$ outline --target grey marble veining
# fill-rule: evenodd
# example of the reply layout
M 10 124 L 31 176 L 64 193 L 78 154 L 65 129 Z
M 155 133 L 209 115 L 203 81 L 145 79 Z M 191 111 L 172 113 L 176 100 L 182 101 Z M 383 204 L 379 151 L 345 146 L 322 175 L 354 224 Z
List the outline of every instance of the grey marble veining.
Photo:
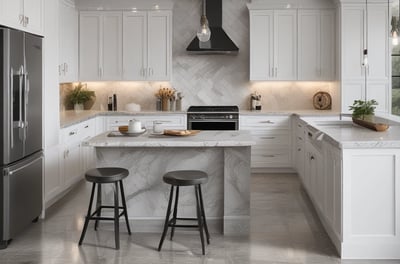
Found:
M 154 227 L 160 228 L 164 219 L 168 202 L 170 186 L 162 181 L 162 177 L 166 172 L 174 170 L 186 170 L 190 169 L 206 171 L 210 179 L 202 188 L 203 192 L 206 215 L 218 225 L 223 225 L 223 233 L 228 234 L 248 234 L 249 226 L 249 219 L 250 191 L 249 187 L 250 177 L 250 146 L 225 148 L 219 147 L 205 147 L 199 148 L 183 147 L 100 147 L 96 147 L 97 162 L 96 167 L 117 166 L 127 168 L 131 174 L 124 181 L 129 217 L 133 222 L 138 221 L 142 226 L 142 231 L 154 231 Z M 179 212 L 182 217 L 191 217 L 196 216 L 194 187 L 182 187 L 180 192 Z M 113 193 L 112 186 L 104 185 L 104 200 L 110 204 L 113 200 Z M 153 222 L 147 226 L 142 220 Z

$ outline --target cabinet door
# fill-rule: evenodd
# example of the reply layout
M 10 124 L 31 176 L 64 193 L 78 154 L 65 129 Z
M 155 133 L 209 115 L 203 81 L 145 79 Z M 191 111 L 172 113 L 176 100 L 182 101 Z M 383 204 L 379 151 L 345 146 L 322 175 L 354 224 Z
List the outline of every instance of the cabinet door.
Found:
M 145 80 L 146 76 L 147 58 L 147 12 L 124 12 L 123 17 L 123 80 L 135 80 L 140 81 Z
M 321 26 L 320 19 L 320 11 L 316 10 L 299 10 L 298 13 L 298 77 L 299 80 L 320 80 L 321 71 L 320 67 L 321 63 L 321 47 L 320 43 L 321 37 L 320 30 Z
M 80 144 L 81 143 L 77 142 L 72 144 L 68 144 L 65 148 L 64 155 L 64 168 L 65 186 L 69 186 L 79 180 L 82 176 L 82 168 L 81 149 Z
M 369 63 L 367 71 L 369 80 L 384 79 L 389 79 L 389 42 L 388 44 L 389 36 L 389 29 L 390 25 L 388 25 L 388 9 L 387 4 L 370 4 L 368 10 L 368 59 Z
M 273 10 L 267 11 L 251 11 L 250 14 L 250 80 L 256 81 L 259 80 L 268 80 L 272 79 L 274 74 L 273 71 Z
M 321 26 L 320 47 L 320 57 L 321 55 L 320 66 L 319 79 L 324 81 L 335 80 L 336 54 L 336 48 L 335 42 L 336 44 L 335 32 L 336 18 L 334 10 L 322 10 L 321 13 L 321 17 L 320 22 Z
M 378 103 L 376 107 L 376 112 L 386 113 L 390 112 L 389 105 L 390 96 L 389 81 L 368 81 L 367 88 L 367 100 L 375 99 Z
M 297 80 L 297 15 L 296 10 L 286 10 L 284 11 L 274 11 L 274 56 L 275 78 L 278 80 Z
M 342 85 L 341 89 L 342 97 L 342 112 L 345 113 L 351 113 L 350 109 L 349 111 L 349 106 L 353 105 L 354 100 L 363 100 L 365 92 L 365 83 L 362 81 L 355 81 L 351 82 L 349 81 L 347 82 L 343 82 Z
M 79 36 L 79 79 L 83 81 L 89 81 L 98 80 L 101 74 L 101 70 L 100 65 L 101 65 L 100 56 L 101 34 L 101 21 L 102 17 L 99 13 L 95 12 L 81 12 L 79 21 L 80 25 Z
M 79 19 L 78 17 L 78 13 L 75 8 L 66 4 L 65 1 L 60 1 L 59 8 L 59 60 L 60 64 L 59 69 L 59 77 L 60 82 L 73 82 L 78 80 L 78 30 L 79 32 L 78 23 Z
M 364 41 L 364 25 L 365 21 L 364 10 L 360 5 L 355 7 L 345 7 L 342 11 L 342 46 L 342 79 L 362 79 L 365 73 L 365 69 L 362 66 L 363 55 Z
M 40 34 L 43 32 L 43 0 L 23 0 L 24 6 L 23 8 L 26 21 L 26 27 L 28 31 L 33 33 Z
M 147 79 L 157 81 L 166 81 L 170 80 L 171 70 L 171 24 L 171 16 L 172 16 L 170 11 L 149 11 L 148 14 L 148 46 L 147 50 L 148 56 L 148 70 Z
M 122 76 L 122 12 L 103 12 L 102 26 L 101 27 L 102 35 L 101 33 L 102 44 L 100 48 L 101 52 L 100 58 L 102 58 L 100 70 L 101 78 L 103 80 L 121 80 Z
M 22 28 L 23 10 L 23 0 L 1 0 L 0 3 L 2 5 L 0 11 L 1 17 L 0 15 L 0 20 L 1 24 L 12 27 L 17 28 Z

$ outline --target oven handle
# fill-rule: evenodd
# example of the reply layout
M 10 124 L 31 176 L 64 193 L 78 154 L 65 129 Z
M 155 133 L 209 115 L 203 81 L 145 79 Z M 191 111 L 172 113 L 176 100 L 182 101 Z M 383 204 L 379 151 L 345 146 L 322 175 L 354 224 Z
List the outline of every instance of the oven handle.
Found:
M 189 120 L 190 123 L 205 122 L 227 122 L 236 123 L 240 120 L 236 119 L 197 119 L 193 120 Z

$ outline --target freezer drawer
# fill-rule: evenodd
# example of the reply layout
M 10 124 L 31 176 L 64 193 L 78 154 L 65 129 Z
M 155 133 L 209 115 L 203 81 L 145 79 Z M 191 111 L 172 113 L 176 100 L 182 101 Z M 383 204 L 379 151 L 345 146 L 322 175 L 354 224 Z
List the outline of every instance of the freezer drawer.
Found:
M 38 152 L 8 167 L 3 168 L 3 171 L 1 185 L 1 209 L 2 216 L 0 220 L 0 229 L 1 241 L 3 245 L 7 245 L 7 241 L 13 238 L 31 223 L 35 219 L 40 216 L 42 209 L 42 189 L 43 159 L 42 152 Z

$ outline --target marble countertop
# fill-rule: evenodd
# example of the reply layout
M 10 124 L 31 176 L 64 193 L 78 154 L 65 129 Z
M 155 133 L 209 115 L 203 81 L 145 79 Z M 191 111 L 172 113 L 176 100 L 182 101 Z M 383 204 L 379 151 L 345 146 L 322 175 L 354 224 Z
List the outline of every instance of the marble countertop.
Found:
M 146 115 L 164 115 L 183 114 L 187 113 L 184 111 L 166 112 L 168 111 L 142 111 L 138 112 L 118 111 L 105 111 L 87 110 L 76 112 L 73 109 L 68 111 L 64 111 L 60 112 L 60 127 L 63 128 L 88 120 L 97 116 L 120 116 L 127 115 L 125 116 Z
M 322 133 L 316 133 L 317 140 L 325 140 L 333 145 L 343 149 L 368 148 L 400 148 L 400 124 L 389 120 L 383 121 L 390 125 L 389 130 L 382 132 L 378 132 L 365 128 L 353 123 L 350 119 L 340 120 L 335 124 L 330 125 L 325 123 L 321 125 L 318 121 L 309 120 L 308 118 L 302 118 L 306 123 Z
M 147 130 L 145 133 L 137 137 L 119 136 L 121 137 L 109 137 L 107 136 L 110 132 L 103 133 L 88 140 L 83 142 L 84 145 L 98 147 L 237 147 L 250 146 L 255 144 L 255 141 L 253 140 L 249 131 L 202 131 L 195 135 L 189 136 L 177 136 L 157 135 L 153 135 Z
M 76 112 L 73 110 L 69 110 L 60 112 L 60 127 L 63 128 L 85 121 L 97 116 L 118 116 L 125 115 L 129 116 L 142 115 L 165 115 L 184 114 L 188 113 L 185 111 L 177 111 L 173 112 L 163 111 L 142 111 L 138 112 L 118 111 L 105 111 L 87 110 Z M 240 110 L 240 115 L 288 115 L 297 114 L 301 116 L 316 116 L 325 115 L 323 116 L 339 115 L 339 112 L 328 110 L 320 111 L 322 110 L 284 110 L 276 111 L 270 110 L 256 111 L 244 110 Z

